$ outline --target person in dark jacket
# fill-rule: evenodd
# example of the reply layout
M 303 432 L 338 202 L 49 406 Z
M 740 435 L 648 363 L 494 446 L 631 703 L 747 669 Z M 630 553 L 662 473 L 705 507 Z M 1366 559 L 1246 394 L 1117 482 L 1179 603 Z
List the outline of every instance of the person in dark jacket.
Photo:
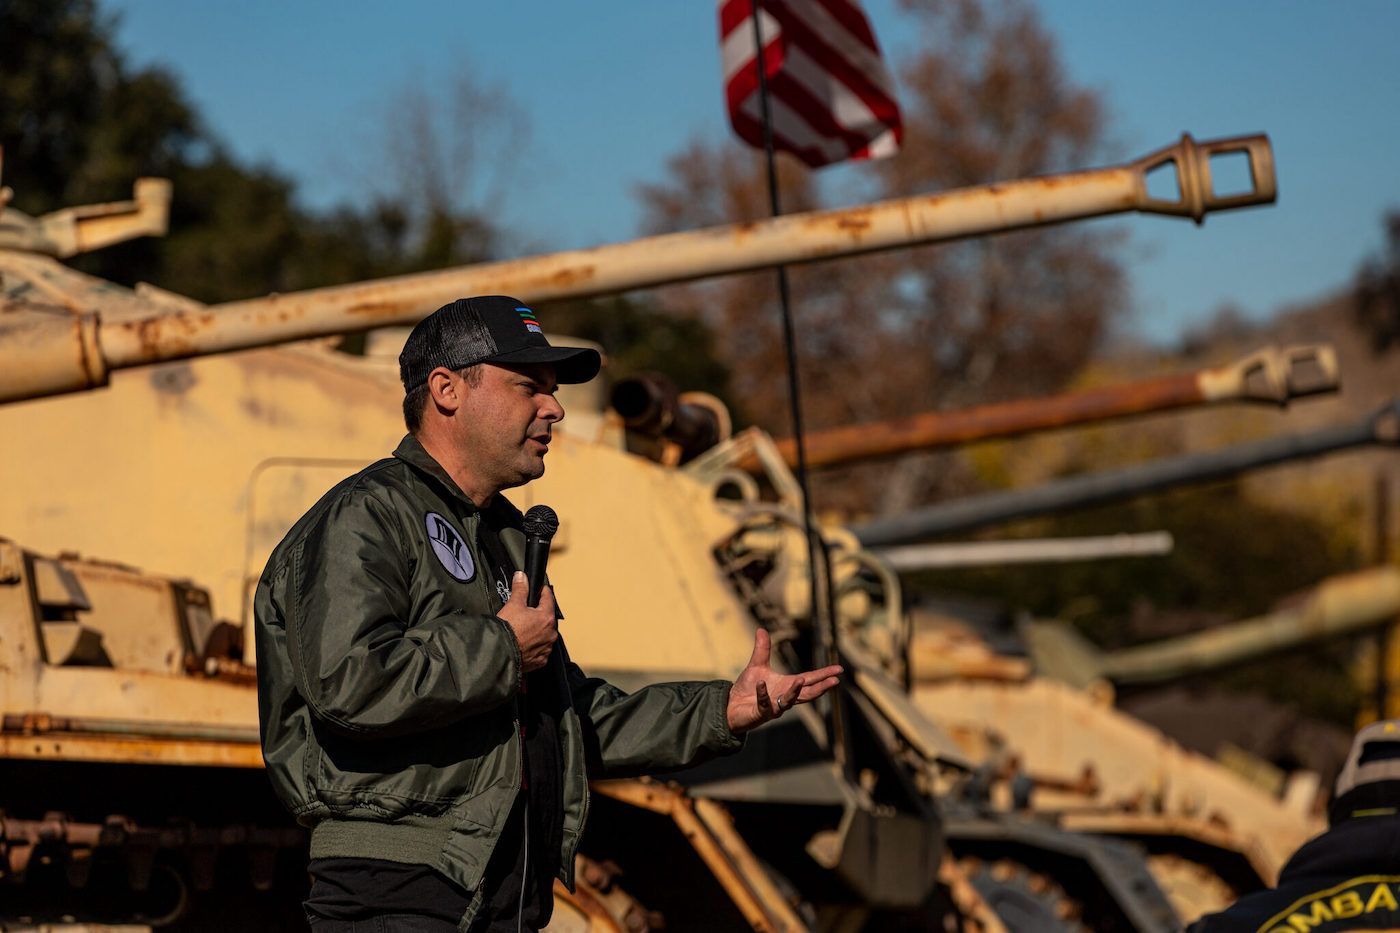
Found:
M 597 350 L 549 345 L 532 311 L 516 299 L 493 296 L 457 300 L 426 317 L 410 334 L 400 358 L 407 435 L 391 456 L 340 482 L 297 522 L 270 557 L 255 594 L 261 736 L 268 773 L 280 800 L 312 831 L 308 920 L 321 933 L 363 930 L 535 930 L 549 922 L 554 878 L 573 888 L 574 856 L 587 811 L 589 776 L 619 777 L 685 767 L 741 748 L 743 733 L 834 687 L 840 667 L 783 675 L 769 666 L 769 635 L 758 629 L 751 659 L 736 681 L 661 683 L 628 694 L 584 673 L 567 657 L 552 589 L 545 585 L 537 607 L 527 607 L 522 516 L 500 493 L 542 476 L 554 426 L 565 414 L 554 393 L 560 383 L 586 382 L 600 370 Z
M 1203 917 L 1189 927 L 1187 933 L 1339 933 L 1343 931 L 1400 930 L 1400 719 L 1369 724 L 1356 735 L 1328 810 L 1329 829 L 1302 846 L 1281 870 L 1276 888 L 1245 895 L 1226 910 Z

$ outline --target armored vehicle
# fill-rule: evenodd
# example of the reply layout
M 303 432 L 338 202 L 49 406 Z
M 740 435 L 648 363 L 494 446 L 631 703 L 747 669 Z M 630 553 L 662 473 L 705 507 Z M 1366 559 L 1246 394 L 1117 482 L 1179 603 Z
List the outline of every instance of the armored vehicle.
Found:
M 143 181 L 134 201 L 38 217 L 0 214 L 0 344 L 4 434 L 25 440 L 25 458 L 6 458 L 0 655 L 4 922 L 216 928 L 301 923 L 283 909 L 304 891 L 297 830 L 275 811 L 259 769 L 246 603 L 266 555 L 296 517 L 336 480 L 389 451 L 400 433 L 393 334 L 376 334 L 363 358 L 339 353 L 325 336 L 407 323 L 460 294 L 507 293 L 538 302 L 1131 210 L 1190 216 L 1274 199 L 1271 155 L 1263 136 L 1198 144 L 1189 138 L 1129 165 L 413 276 L 211 306 L 145 286 L 131 292 L 63 268 L 54 257 L 131 232 L 157 232 L 165 188 Z M 846 530 L 826 528 L 838 652 L 849 673 L 839 701 L 783 719 L 753 735 L 741 755 L 665 782 L 597 782 L 579 893 L 558 892 L 558 929 L 802 929 L 1173 930 L 1182 918 L 1163 890 L 1205 876 L 1216 891 L 1267 881 L 1283 844 L 1263 846 L 1257 825 L 1220 832 L 1210 809 L 1188 826 L 1175 815 L 1098 799 L 1088 807 L 1043 805 L 1058 777 L 1020 773 L 1001 752 L 944 729 L 909 694 L 908 629 L 898 577 Z M 562 517 L 549 569 L 570 614 L 565 629 L 575 659 L 624 688 L 656 679 L 733 677 L 748 655 L 755 625 L 769 629 L 785 664 L 802 664 L 822 638 L 805 593 L 797 485 L 768 436 L 753 430 L 725 437 L 680 468 L 625 453 L 620 423 L 595 386 L 563 400 L 570 412 L 546 477 L 511 498 L 521 508 L 547 501 Z M 1210 158 L 1243 151 L 1250 161 L 1254 190 L 1219 198 L 1210 189 Z M 1272 836 L 1302 841 L 1314 826 L 1296 806 L 1261 801 Z M 1149 197 L 1145 176 L 1152 169 L 1175 172 L 1179 200 Z M 1259 793 L 1220 774 L 1237 798 Z

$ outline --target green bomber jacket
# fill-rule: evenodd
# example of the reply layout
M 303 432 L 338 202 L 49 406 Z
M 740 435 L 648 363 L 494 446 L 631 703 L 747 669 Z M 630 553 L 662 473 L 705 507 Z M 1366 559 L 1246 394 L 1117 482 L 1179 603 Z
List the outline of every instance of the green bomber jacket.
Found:
M 311 857 L 372 857 L 432 866 L 481 901 L 481 878 L 520 785 L 523 754 L 514 702 L 523 675 L 514 631 L 496 613 L 503 604 L 477 541 L 482 516 L 492 522 L 517 569 L 523 565 L 524 539 L 520 513 L 499 494 L 485 510 L 478 509 L 410 434 L 389 457 L 340 482 L 295 524 L 270 557 L 254 596 L 261 746 L 274 791 L 301 823 L 312 828 Z M 742 747 L 742 740 L 730 732 L 725 715 L 728 681 L 655 684 L 629 694 L 584 673 L 570 661 L 560 638 L 547 666 L 573 704 L 560 721 L 564 828 L 559 877 L 572 891 L 574 855 L 587 813 L 589 777 L 620 777 L 681 768 Z

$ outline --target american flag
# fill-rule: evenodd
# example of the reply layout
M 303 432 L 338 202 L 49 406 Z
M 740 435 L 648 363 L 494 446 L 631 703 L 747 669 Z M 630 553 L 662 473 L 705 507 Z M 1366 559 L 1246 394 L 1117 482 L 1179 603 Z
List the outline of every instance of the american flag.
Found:
M 764 61 L 775 148 L 792 153 L 813 168 L 848 159 L 878 158 L 896 153 L 903 132 L 892 80 L 866 18 L 856 0 L 758 0 L 757 4 L 764 45 Z M 736 133 L 749 144 L 764 147 L 763 126 L 753 22 L 754 0 L 719 0 L 722 69 L 729 116 Z

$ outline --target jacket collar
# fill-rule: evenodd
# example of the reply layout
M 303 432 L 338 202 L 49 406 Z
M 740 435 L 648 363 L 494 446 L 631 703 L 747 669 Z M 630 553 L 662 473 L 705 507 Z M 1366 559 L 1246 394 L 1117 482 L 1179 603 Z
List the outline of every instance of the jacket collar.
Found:
M 406 434 L 393 452 L 393 456 L 405 462 L 435 480 L 457 499 L 469 511 L 479 511 L 478 507 L 458 486 L 443 467 L 428 453 L 417 438 L 411 434 Z
M 508 527 L 519 522 L 520 513 L 501 492 L 496 494 L 486 509 L 481 509 L 458 486 L 443 467 L 428 453 L 417 438 L 410 433 L 405 435 L 392 455 L 408 464 L 437 482 L 458 501 L 466 512 L 481 512 L 489 517 L 485 520 L 496 523 L 498 527 Z

